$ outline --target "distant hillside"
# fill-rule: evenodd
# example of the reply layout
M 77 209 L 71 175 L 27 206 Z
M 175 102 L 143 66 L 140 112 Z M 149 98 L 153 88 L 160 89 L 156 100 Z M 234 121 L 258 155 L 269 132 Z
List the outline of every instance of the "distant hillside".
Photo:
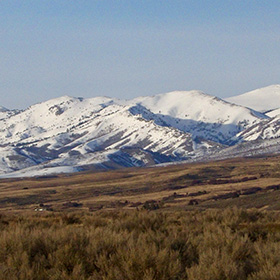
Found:
M 104 97 L 97 97 L 88 99 L 65 96 L 30 106 L 25 110 L 10 110 L 0 107 L 0 171 L 2 177 L 25 176 L 63 172 L 71 172 L 92 169 L 114 169 L 123 167 L 144 166 L 149 166 L 161 163 L 202 160 L 209 158 L 230 157 L 234 156 L 229 150 L 246 155 L 257 149 L 258 154 L 270 152 L 275 152 L 275 145 L 270 140 L 279 138 L 279 132 L 278 109 L 273 110 L 273 106 L 278 106 L 279 99 L 274 100 L 280 93 L 280 86 L 276 85 L 261 89 L 236 97 L 236 100 L 246 100 L 253 105 L 256 101 L 262 105 L 262 111 L 269 110 L 267 114 L 256 111 L 256 107 L 248 108 L 248 104 L 238 105 L 229 102 L 233 97 L 225 101 L 217 97 L 206 94 L 200 91 L 177 91 L 129 100 L 121 100 Z M 266 103 L 262 101 L 264 96 L 269 97 Z M 263 143 L 256 142 L 262 139 Z
M 254 90 L 240 95 L 224 99 L 229 102 L 247 107 L 253 109 L 257 111 L 264 112 L 270 111 L 275 109 L 280 108 L 280 85 L 273 85 Z

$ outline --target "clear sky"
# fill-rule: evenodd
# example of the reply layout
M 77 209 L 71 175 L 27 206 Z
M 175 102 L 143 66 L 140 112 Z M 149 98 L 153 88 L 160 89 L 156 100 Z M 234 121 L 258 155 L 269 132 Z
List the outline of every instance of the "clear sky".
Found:
M 104 0 L 48 0 L 0 0 L 0 105 L 10 108 L 24 108 L 32 104 L 64 95 L 83 97 L 107 96 L 128 99 L 143 95 L 151 95 L 176 90 L 187 90 L 198 89 L 213 95 L 224 97 L 240 94 L 260 87 L 280 83 L 280 0 L 223 0 L 189 1 L 167 0 L 163 1 L 151 0 L 110 1 Z

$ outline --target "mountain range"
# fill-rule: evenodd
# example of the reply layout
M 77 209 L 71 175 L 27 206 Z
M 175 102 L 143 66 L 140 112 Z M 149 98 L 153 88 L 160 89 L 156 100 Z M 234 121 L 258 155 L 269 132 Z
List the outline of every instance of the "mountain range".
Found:
M 129 100 L 122 100 L 105 97 L 97 97 L 88 99 L 65 96 L 30 106 L 24 110 L 9 110 L 0 106 L 0 177 L 37 176 L 60 172 L 72 172 L 86 170 L 102 170 L 138 166 L 150 166 L 162 163 L 226 158 L 236 156 L 247 156 L 280 152 L 280 85 L 273 85 L 236 96 L 224 100 L 204 93 L 200 91 L 177 91 Z

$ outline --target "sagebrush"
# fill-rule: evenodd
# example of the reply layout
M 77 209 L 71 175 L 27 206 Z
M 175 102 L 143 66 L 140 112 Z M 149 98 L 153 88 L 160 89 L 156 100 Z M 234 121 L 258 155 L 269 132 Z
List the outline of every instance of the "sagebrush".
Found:
M 280 214 L 276 212 L 262 212 L 255 210 L 250 210 L 227 209 L 190 212 L 122 211 L 86 213 L 39 213 L 30 215 L 2 214 L 0 218 L 0 279 L 20 279 L 25 280 L 34 279 L 90 279 L 94 280 L 125 279 L 137 280 L 142 279 L 190 279 L 194 280 L 237 279 L 248 279 L 252 280 L 269 279 L 280 279 Z

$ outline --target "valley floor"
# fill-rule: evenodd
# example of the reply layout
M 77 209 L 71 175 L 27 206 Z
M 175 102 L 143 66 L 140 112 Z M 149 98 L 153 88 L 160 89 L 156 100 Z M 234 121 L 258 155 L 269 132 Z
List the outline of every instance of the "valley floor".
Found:
M 239 158 L 230 160 L 201 163 L 172 165 L 163 167 L 145 168 L 130 168 L 113 171 L 80 173 L 63 175 L 15 179 L 0 179 L 0 211 L 32 212 L 37 211 L 74 211 L 78 210 L 89 211 L 130 209 L 165 210 L 189 210 L 232 207 L 255 208 L 269 210 L 280 210 L 280 156 L 257 158 Z

